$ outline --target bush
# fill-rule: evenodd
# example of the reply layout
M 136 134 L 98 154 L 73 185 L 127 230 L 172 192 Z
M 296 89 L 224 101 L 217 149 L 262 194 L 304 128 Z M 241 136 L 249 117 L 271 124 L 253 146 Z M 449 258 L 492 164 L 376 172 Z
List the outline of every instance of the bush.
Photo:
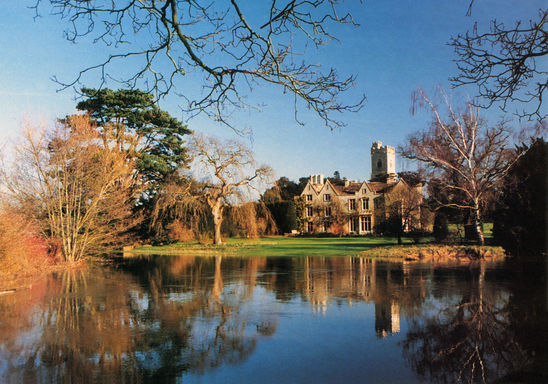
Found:
M 207 233 L 200 233 L 199 235 L 198 233 L 197 239 L 198 243 L 202 245 L 212 244 L 212 237 Z
M 421 240 L 429 235 L 429 232 L 425 230 L 417 229 L 415 230 L 414 230 L 407 232 L 407 236 L 411 238 L 415 244 L 419 244 Z
M 38 227 L 23 216 L 12 212 L 5 212 L 0 214 L 0 279 L 7 278 L 13 278 L 16 274 L 25 273 L 42 270 L 45 265 L 49 265 L 53 263 L 53 257 L 48 256 L 48 245 L 46 241 L 38 235 Z
M 169 238 L 181 242 L 192 242 L 195 238 L 194 232 L 189 227 L 179 220 L 175 220 L 175 221 L 167 226 Z
M 445 212 L 437 211 L 435 215 L 433 227 L 433 235 L 437 242 L 440 242 L 446 239 L 449 233 L 448 221 Z

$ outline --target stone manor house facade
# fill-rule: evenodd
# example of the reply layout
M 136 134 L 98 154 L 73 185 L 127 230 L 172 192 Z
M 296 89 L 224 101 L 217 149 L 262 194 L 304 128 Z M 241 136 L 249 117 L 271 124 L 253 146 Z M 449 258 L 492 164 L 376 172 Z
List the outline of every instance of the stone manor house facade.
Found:
M 300 196 L 304 199 L 306 205 L 304 215 L 306 220 L 304 231 L 310 233 L 328 233 L 371 234 L 375 224 L 387 217 L 387 205 L 390 197 L 396 196 L 398 192 L 406 189 L 413 188 L 422 196 L 422 184 L 410 187 L 404 180 L 396 178 L 395 159 L 395 149 L 390 146 L 382 146 L 382 142 L 378 141 L 372 144 L 371 151 L 371 180 L 362 182 L 343 180 L 341 184 L 332 182 L 320 174 L 312 175 Z

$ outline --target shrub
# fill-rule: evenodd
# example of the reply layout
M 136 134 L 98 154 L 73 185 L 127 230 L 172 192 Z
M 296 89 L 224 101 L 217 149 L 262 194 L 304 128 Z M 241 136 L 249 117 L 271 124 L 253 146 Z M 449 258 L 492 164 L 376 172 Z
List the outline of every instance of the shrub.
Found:
M 19 273 L 28 273 L 42 269 L 43 266 L 53 263 L 53 257 L 48 256 L 48 245 L 46 241 L 38 235 L 38 228 L 35 224 L 19 214 L 11 212 L 0 213 L 0 278 L 2 274 L 6 278 L 12 278 Z
M 433 227 L 433 235 L 437 242 L 440 242 L 446 239 L 449 233 L 448 221 L 445 212 L 437 211 L 435 215 Z
M 181 242 L 187 242 L 194 241 L 195 237 L 194 233 L 191 228 L 190 228 L 181 221 L 177 219 L 173 223 L 169 224 L 167 228 L 168 230 L 168 234 L 169 238 Z
M 429 232 L 424 230 L 418 229 L 415 230 L 407 232 L 407 236 L 411 238 L 415 244 L 421 243 L 420 242 L 421 240 L 429 235 Z
M 198 235 L 197 240 L 199 244 L 204 245 L 211 244 L 212 242 L 212 237 L 207 233 L 201 233 L 199 234 Z

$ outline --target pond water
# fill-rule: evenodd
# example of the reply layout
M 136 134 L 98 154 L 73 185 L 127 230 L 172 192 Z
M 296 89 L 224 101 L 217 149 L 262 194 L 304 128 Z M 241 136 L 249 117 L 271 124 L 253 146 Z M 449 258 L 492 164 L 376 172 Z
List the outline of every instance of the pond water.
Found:
M 499 381 L 547 382 L 547 361 L 546 283 L 542 274 L 535 276 L 501 263 L 438 267 L 426 264 L 388 262 L 358 257 L 239 258 L 235 257 L 145 256 L 119 260 L 113 267 L 95 267 L 82 271 L 69 271 L 52 276 L 27 290 L 0 297 L 0 382 L 12 383 L 87 382 L 249 382 L 253 383 L 320 382 L 412 383 L 435 382 L 488 382 Z

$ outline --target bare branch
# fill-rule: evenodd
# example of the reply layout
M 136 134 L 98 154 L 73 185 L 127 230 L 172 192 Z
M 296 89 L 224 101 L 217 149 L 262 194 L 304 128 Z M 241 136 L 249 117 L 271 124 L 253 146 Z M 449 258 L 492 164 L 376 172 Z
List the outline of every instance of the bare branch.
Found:
M 516 22 L 515 26 L 508 28 L 502 23 L 492 20 L 490 32 L 478 33 L 477 27 L 471 32 L 452 38 L 448 45 L 453 47 L 457 56 L 456 62 L 460 74 L 451 79 L 453 86 L 459 86 L 473 84 L 478 86 L 478 98 L 476 105 L 485 108 L 497 105 L 504 111 L 508 110 L 512 104 L 523 105 L 523 110 L 516 113 L 520 117 L 542 120 L 547 117 L 546 111 L 543 107 L 543 98 L 548 85 L 548 72 L 545 58 L 548 53 L 548 33 L 547 24 L 548 10 L 540 9 L 538 15 L 538 20 L 530 20 L 528 26 L 522 26 L 522 22 Z
M 63 89 L 78 85 L 87 74 L 99 73 L 102 85 L 111 80 L 132 88 L 140 86 L 160 97 L 173 93 L 183 96 L 188 104 L 182 108 L 192 116 L 203 113 L 231 127 L 229 119 L 232 110 L 247 107 L 244 89 L 266 84 L 275 86 L 294 95 L 297 101 L 295 111 L 303 106 L 314 111 L 331 129 L 343 126 L 343 122 L 332 117 L 335 112 L 358 111 L 365 101 L 364 96 L 355 103 L 341 103 L 338 97 L 356 83 L 353 75 L 341 79 L 333 68 L 325 71 L 318 65 L 303 62 L 298 64 L 293 57 L 304 54 L 309 43 L 317 49 L 336 38 L 327 31 L 332 24 L 355 24 L 350 14 L 340 17 L 337 11 L 339 4 L 334 0 L 298 1 L 272 1 L 264 6 L 267 21 L 246 12 L 245 2 L 235 0 L 212 1 L 102 0 L 97 1 L 61 0 L 37 0 L 34 8 L 37 15 L 44 3 L 48 3 L 53 13 L 69 23 L 64 37 L 71 42 L 84 41 L 105 46 L 111 52 L 106 59 L 81 70 L 72 81 L 64 81 L 54 77 Z M 202 94 L 189 92 L 184 80 L 188 77 L 196 78 L 202 83 Z M 115 76 L 113 65 L 119 62 L 137 63 L 135 67 Z M 185 96 L 174 88 L 185 89 Z
M 240 142 L 231 140 L 222 142 L 215 138 L 196 134 L 189 143 L 189 151 L 193 161 L 193 169 L 197 176 L 202 176 L 203 188 L 202 195 L 211 210 L 215 228 L 215 244 L 221 244 L 221 226 L 223 219 L 223 210 L 225 205 L 230 203 L 241 202 L 244 193 L 256 188 L 255 183 L 260 182 L 269 182 L 272 176 L 272 171 L 270 167 L 264 166 L 257 167 L 251 150 Z
M 481 211 L 489 196 L 489 192 L 498 185 L 516 159 L 515 152 L 508 147 L 511 135 L 504 121 L 493 127 L 487 126 L 486 122 L 480 119 L 477 111 L 468 104 L 464 112 L 458 115 L 450 105 L 446 95 L 442 94 L 446 104 L 449 118 L 446 120 L 442 118 L 438 108 L 423 90 L 418 90 L 413 96 L 414 104 L 427 108 L 432 114 L 433 121 L 430 127 L 409 136 L 407 144 L 399 150 L 404 157 L 424 163 L 429 173 L 430 183 L 434 183 L 444 193 L 445 201 L 438 199 L 437 203 L 442 206 L 453 207 L 470 210 L 477 228 L 481 220 Z M 482 241 L 481 235 L 478 228 L 478 233 Z

